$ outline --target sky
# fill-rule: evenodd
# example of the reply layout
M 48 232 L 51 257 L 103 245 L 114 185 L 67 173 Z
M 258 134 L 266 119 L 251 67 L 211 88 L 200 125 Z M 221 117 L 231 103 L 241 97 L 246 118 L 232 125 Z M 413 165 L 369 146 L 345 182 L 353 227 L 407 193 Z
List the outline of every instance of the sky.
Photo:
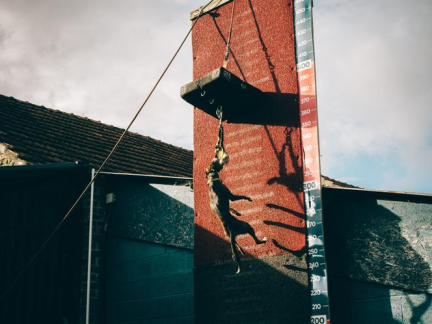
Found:
M 403 0 L 314 0 L 314 29 L 322 173 L 333 178 L 370 189 L 432 193 L 432 61 L 432 2 L 428 0 L 407 1 Z M 202 0 L 37 0 L 0 0 L 0 93 L 22 100 L 97 120 L 122 128 L 126 127 L 190 27 L 189 12 L 207 2 Z M 193 149 L 193 123 L 191 107 L 180 99 L 179 88 L 192 80 L 192 49 L 190 38 L 133 127 L 133 131 L 188 149 Z

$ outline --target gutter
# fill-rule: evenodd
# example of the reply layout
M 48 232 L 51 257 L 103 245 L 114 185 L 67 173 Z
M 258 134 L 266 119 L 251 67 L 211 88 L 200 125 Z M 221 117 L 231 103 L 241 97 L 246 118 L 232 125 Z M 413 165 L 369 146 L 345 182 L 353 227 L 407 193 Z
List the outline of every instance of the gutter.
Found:
M 102 174 L 115 176 L 119 176 L 136 177 L 143 178 L 149 181 L 150 182 L 161 184 L 185 184 L 194 182 L 192 177 L 182 177 L 172 176 L 154 175 L 142 174 L 132 173 L 110 172 L 105 172 L 103 171 L 99 173 Z

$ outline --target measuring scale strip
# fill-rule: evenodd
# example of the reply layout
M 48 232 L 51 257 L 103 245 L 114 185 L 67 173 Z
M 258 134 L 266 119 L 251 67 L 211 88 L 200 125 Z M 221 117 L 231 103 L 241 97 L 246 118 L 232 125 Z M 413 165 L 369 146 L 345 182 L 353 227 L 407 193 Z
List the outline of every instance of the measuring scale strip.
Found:
M 330 324 L 330 317 L 324 240 L 321 193 L 321 178 L 318 133 L 318 121 L 316 95 L 315 78 L 312 13 L 312 0 L 294 0 L 294 20 L 296 40 L 296 53 L 298 84 L 299 88 L 300 118 L 303 152 L 304 193 L 307 227 L 308 267 L 311 309 L 311 324 Z

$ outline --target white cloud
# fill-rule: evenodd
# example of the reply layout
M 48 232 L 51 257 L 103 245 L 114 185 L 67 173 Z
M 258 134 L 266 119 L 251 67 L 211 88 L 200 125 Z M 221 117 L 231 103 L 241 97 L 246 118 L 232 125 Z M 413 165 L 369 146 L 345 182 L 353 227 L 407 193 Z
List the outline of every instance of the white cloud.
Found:
M 62 0 L 24 1 L 3 1 L 0 7 L 0 68 L 3 76 L 0 80 L 1 93 L 42 105 L 82 115 L 124 128 L 143 101 L 190 27 L 189 12 L 200 5 L 202 1 L 194 0 L 149 2 L 132 0 L 124 1 L 66 1 Z M 192 79 L 191 44 L 189 40 L 135 125 L 133 130 L 175 144 L 192 148 L 192 109 L 179 98 L 179 87 Z
M 432 129 L 430 125 L 432 118 L 431 104 L 432 100 L 431 88 L 432 64 L 427 58 L 432 56 L 432 24 L 428 13 L 432 7 L 428 0 L 418 1 L 411 6 L 405 1 L 332 1 L 318 2 L 314 11 L 316 53 L 322 151 L 322 161 L 324 173 L 337 175 L 340 168 L 350 160 L 358 158 L 365 154 L 381 159 L 394 159 L 393 166 L 402 165 L 405 171 L 404 179 L 386 176 L 393 168 L 381 170 L 384 180 L 376 179 L 374 186 L 384 189 L 402 188 L 403 183 L 419 181 L 420 175 L 415 171 L 419 168 L 430 168 L 432 151 Z M 369 172 L 366 164 L 363 172 Z

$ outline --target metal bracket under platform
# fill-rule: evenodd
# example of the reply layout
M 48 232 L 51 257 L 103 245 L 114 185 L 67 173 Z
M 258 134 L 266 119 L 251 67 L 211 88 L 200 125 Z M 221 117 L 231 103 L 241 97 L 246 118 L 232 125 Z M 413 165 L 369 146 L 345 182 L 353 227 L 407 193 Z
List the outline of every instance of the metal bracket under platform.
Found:
M 217 118 L 216 110 L 222 106 L 223 112 L 223 119 L 230 122 L 245 123 L 257 121 L 260 117 L 264 95 L 262 91 L 242 80 L 224 68 L 221 67 L 196 80 L 181 87 L 181 97 L 190 104 Z

